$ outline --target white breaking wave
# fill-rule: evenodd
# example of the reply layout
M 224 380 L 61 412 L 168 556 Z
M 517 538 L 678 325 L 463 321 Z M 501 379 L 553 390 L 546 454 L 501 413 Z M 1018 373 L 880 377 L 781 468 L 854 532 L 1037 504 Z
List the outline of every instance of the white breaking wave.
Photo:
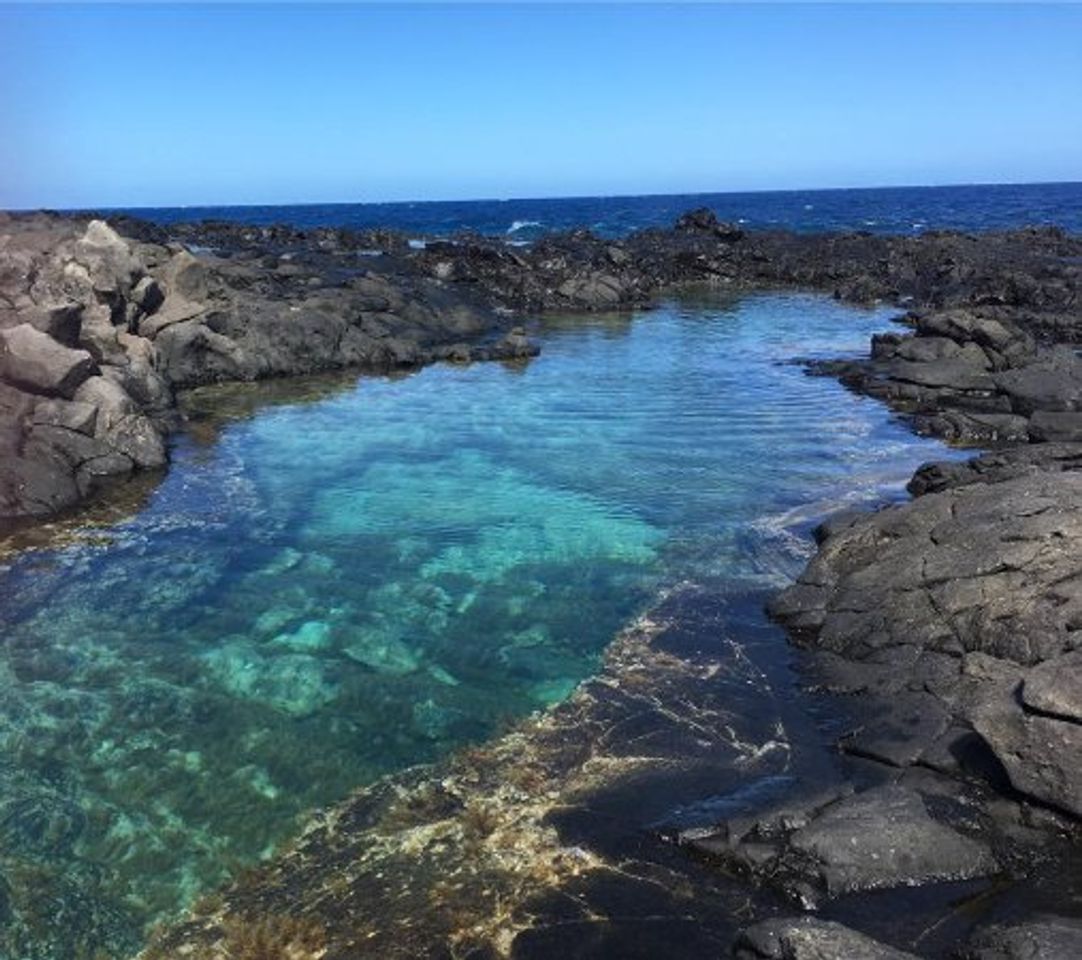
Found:
M 528 220 L 515 220 L 506 232 L 510 234 L 529 227 L 538 227 L 542 225 L 542 221 Z

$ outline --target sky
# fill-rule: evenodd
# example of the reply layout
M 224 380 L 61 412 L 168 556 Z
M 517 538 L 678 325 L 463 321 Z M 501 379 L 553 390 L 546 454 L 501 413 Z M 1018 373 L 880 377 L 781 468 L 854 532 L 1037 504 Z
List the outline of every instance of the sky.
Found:
M 877 185 L 1082 180 L 1082 5 L 619 5 L 398 5 L 0 6 L 0 208 L 141 206 L 487 198 L 731 191 Z

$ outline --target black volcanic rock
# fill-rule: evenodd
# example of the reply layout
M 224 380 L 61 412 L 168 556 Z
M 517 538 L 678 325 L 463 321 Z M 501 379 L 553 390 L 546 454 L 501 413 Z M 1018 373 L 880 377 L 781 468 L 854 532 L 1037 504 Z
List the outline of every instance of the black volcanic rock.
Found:
M 916 960 L 915 955 L 885 945 L 839 923 L 808 916 L 764 921 L 743 931 L 734 946 L 733 955 L 737 960 L 844 960 Z
M 984 929 L 975 935 L 962 955 L 967 960 L 1074 960 L 1082 955 L 1082 920 L 1066 917 L 1046 916 L 1037 918 L 1032 921 L 1011 926 L 997 925 Z
M 407 245 L 397 234 L 379 232 L 371 235 L 213 224 L 175 231 L 190 242 L 200 239 L 196 254 L 173 241 L 173 233 L 122 216 L 117 231 L 105 223 L 45 215 L 19 215 L 4 220 L 0 235 L 0 429 L 8 454 L 0 464 L 0 519 L 45 515 L 73 506 L 109 478 L 165 464 L 163 436 L 174 420 L 174 390 L 224 380 L 244 380 L 355 367 L 381 370 L 439 360 L 519 359 L 536 354 L 536 347 L 482 296 L 426 276 L 404 260 L 370 255 L 369 242 L 402 251 Z M 221 255 L 201 251 L 212 245 Z
M 767 809 L 751 820 L 722 821 L 713 829 L 698 828 L 681 836 L 682 843 L 710 859 L 778 888 L 806 908 L 814 908 L 827 899 L 863 891 L 913 886 L 983 876 L 997 871 L 996 859 L 985 844 L 932 817 L 920 792 L 902 785 L 890 784 L 847 796 L 820 798 L 813 795 L 803 807 L 790 799 L 778 810 Z
M 841 746 L 903 766 L 922 762 L 936 753 L 935 738 L 923 735 L 938 715 L 941 735 L 950 724 L 975 731 L 997 759 L 1014 789 L 1048 805 L 1082 817 L 1082 784 L 1075 760 L 1082 745 L 1082 673 L 1075 650 L 1076 632 L 1082 624 L 1082 564 L 1076 547 L 1082 538 L 1082 448 L 1061 445 L 1004 451 L 967 463 L 922 467 L 911 484 L 916 499 L 830 528 L 822 538 L 819 552 L 796 583 L 773 599 L 770 610 L 801 641 L 846 663 L 867 665 L 865 690 L 885 682 L 875 671 L 901 677 L 901 689 L 911 683 L 928 702 L 913 712 L 920 722 L 896 723 L 888 750 L 867 744 L 868 732 Z M 942 666 L 922 678 L 916 664 L 937 662 Z M 898 709 L 897 688 L 891 689 L 892 709 Z

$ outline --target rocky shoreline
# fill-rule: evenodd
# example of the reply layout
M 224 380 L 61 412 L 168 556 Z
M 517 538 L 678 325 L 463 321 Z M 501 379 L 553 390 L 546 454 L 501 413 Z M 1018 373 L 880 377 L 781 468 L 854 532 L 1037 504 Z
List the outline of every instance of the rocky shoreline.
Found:
M 1069 346 L 1080 337 L 1076 301 L 1082 241 L 1051 228 L 975 236 L 934 232 L 915 238 L 746 232 L 694 210 L 669 231 L 647 230 L 613 242 L 579 231 L 545 238 L 527 249 L 476 236 L 417 243 L 394 231 L 293 230 L 211 222 L 165 229 L 123 216 L 108 222 L 50 215 L 0 215 L 0 488 L 0 521 L 50 516 L 74 506 L 112 479 L 165 466 L 167 433 L 176 425 L 176 392 L 202 384 L 348 369 L 387 370 L 446 360 L 522 359 L 536 352 L 515 319 L 546 311 L 578 312 L 642 307 L 676 284 L 705 283 L 736 289 L 791 287 L 825 290 L 851 302 L 889 301 L 909 306 L 916 336 L 878 338 L 870 364 L 823 365 L 823 370 L 915 414 L 919 428 L 966 441 L 1082 438 L 1082 415 L 1074 412 L 1079 361 Z
M 518 323 L 535 312 L 627 309 L 648 304 L 673 285 L 703 282 L 736 290 L 780 286 L 825 290 L 846 301 L 898 303 L 910 332 L 875 337 L 868 360 L 813 366 L 911 417 L 916 430 L 995 449 L 967 463 L 930 464 L 914 475 L 909 503 L 829 519 L 819 530 L 820 551 L 796 584 L 770 601 L 770 611 L 800 646 L 803 677 L 849 712 L 837 769 L 804 769 L 788 718 L 767 742 L 748 741 L 733 710 L 747 681 L 741 652 L 718 653 L 733 601 L 700 588 L 675 593 L 613 645 L 605 672 L 562 706 L 480 751 L 372 786 L 316 820 L 292 849 L 161 935 L 145 956 L 228 957 L 260 937 L 288 957 L 543 956 L 589 930 L 587 956 L 625 955 L 653 914 L 660 944 L 681 935 L 692 949 L 770 958 L 947 956 L 1068 958 L 1082 954 L 1081 883 L 1065 882 L 1056 918 L 1031 916 L 1021 895 L 1000 928 L 979 908 L 960 921 L 950 896 L 992 897 L 992 888 L 1024 889 L 1077 870 L 1082 799 L 1082 659 L 1074 638 L 1082 623 L 1082 489 L 1075 466 L 1082 463 L 1082 240 L 1052 228 L 972 236 L 942 232 L 912 238 L 748 233 L 694 210 L 669 231 L 643 231 L 616 243 L 577 231 L 518 248 L 478 236 L 419 244 L 393 232 L 302 231 L 214 223 L 163 229 L 123 218 L 108 223 L 39 215 L 0 220 L 0 518 L 25 520 L 68 510 L 112 480 L 163 467 L 179 391 L 200 384 L 348 368 L 386 369 L 442 360 L 521 359 L 536 351 Z M 923 927 L 871 928 L 843 906 L 873 896 L 899 911 L 909 890 L 932 890 Z M 710 806 L 736 770 L 739 782 L 782 785 Z

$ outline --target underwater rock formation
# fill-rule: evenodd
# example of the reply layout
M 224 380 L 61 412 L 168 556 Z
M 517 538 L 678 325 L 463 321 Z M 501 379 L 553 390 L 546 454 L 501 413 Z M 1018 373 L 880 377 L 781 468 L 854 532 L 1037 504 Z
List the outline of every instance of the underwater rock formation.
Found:
M 729 636 L 743 599 L 684 587 L 626 631 L 608 648 L 604 669 L 566 701 L 517 725 L 511 732 L 432 767 L 419 767 L 385 778 L 313 818 L 291 847 L 200 904 L 182 921 L 162 931 L 142 956 L 149 960 L 219 949 L 235 927 L 299 917 L 318 927 L 323 960 L 355 958 L 610 956 L 717 956 L 804 958 L 865 957 L 892 960 L 926 954 L 918 947 L 907 953 L 839 923 L 810 918 L 769 921 L 741 932 L 745 919 L 876 896 L 873 917 L 899 917 L 896 942 L 912 944 L 955 919 L 960 888 L 973 896 L 977 917 L 992 891 L 1027 883 L 1034 869 L 1055 875 L 1060 851 L 1045 832 L 1027 824 L 1024 806 L 998 798 L 985 786 L 922 768 L 839 768 L 823 763 L 807 701 L 787 688 L 779 694 L 761 656 L 778 638 L 743 646 Z M 907 898 L 915 885 L 927 891 L 916 903 Z

